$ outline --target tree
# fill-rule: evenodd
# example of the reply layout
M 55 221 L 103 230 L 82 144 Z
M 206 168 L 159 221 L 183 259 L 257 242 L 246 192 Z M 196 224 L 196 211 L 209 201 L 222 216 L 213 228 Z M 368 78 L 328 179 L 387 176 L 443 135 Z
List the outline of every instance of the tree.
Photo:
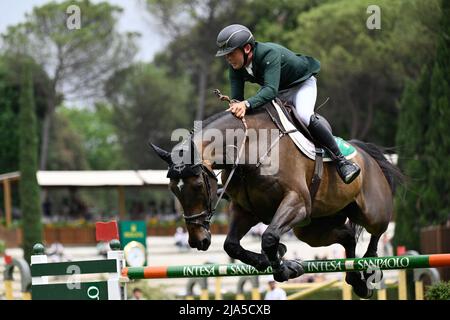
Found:
M 126 167 L 122 149 L 119 140 L 117 129 L 113 122 L 114 114 L 114 110 L 111 105 L 104 103 L 96 103 L 94 108 L 71 108 L 63 107 L 59 108 L 57 113 L 60 118 L 64 119 L 70 129 L 79 136 L 83 152 L 86 158 L 88 168 L 92 170 L 112 170 L 125 169 Z
M 319 112 L 328 117 L 338 133 L 348 137 L 370 140 L 385 145 L 393 145 L 396 129 L 396 123 L 398 112 L 396 104 L 402 92 L 404 81 L 407 77 L 417 77 L 422 66 L 431 59 L 430 52 L 434 52 L 437 33 L 435 28 L 439 10 L 438 1 L 380 1 L 376 3 L 381 9 L 381 30 L 368 30 L 365 23 L 369 16 L 366 12 L 369 2 L 362 0 L 340 0 L 318 6 L 298 16 L 299 26 L 289 34 L 289 47 L 302 54 L 313 56 L 321 61 L 321 71 L 318 76 L 319 94 L 318 104 L 330 96 L 330 101 Z M 423 18 L 424 10 L 436 19 Z
M 28 63 L 24 63 L 23 79 L 20 100 L 20 116 L 19 120 L 20 136 L 20 171 L 21 175 L 20 186 L 20 200 L 22 216 L 22 227 L 24 257 L 29 263 L 32 252 L 32 248 L 35 243 L 42 241 L 42 232 L 40 198 L 38 185 L 36 175 L 38 168 L 38 150 L 37 125 L 31 72 Z
M 425 209 L 423 221 L 428 224 L 440 224 L 450 220 L 450 162 L 446 160 L 450 158 L 450 138 L 448 134 L 450 131 L 450 3 L 447 1 L 442 1 L 442 15 L 440 21 L 441 28 L 435 60 L 431 75 L 430 92 L 429 127 L 425 135 L 426 139 L 425 156 L 428 169 L 427 174 L 427 181 L 423 196 Z
M 412 249 L 419 249 L 420 229 L 425 226 L 444 223 L 449 220 L 450 192 L 450 167 L 448 161 L 443 161 L 450 156 L 450 141 L 448 134 L 450 127 L 450 62 L 450 36 L 450 7 L 448 2 L 442 1 L 442 15 L 440 19 L 441 29 L 436 53 L 434 63 L 423 68 L 420 77 L 417 81 L 409 83 L 405 90 L 400 110 L 399 125 L 397 136 L 397 143 L 401 148 L 399 153 L 400 165 L 404 172 L 411 177 L 411 183 L 404 189 L 405 193 L 396 199 L 397 204 L 396 243 L 405 245 Z
M 90 169 L 88 165 L 87 156 L 84 146 L 84 139 L 82 132 L 77 131 L 71 124 L 71 120 L 60 113 L 56 111 L 53 121 L 53 125 L 51 129 L 50 136 L 52 143 L 49 148 L 48 163 L 48 170 L 86 170 Z
M 136 34 L 121 34 L 116 31 L 117 15 L 122 9 L 104 2 L 93 4 L 88 0 L 68 1 L 59 3 L 53 2 L 33 9 L 32 13 L 26 16 L 26 22 L 8 28 L 7 33 L 3 36 L 5 51 L 10 55 L 14 56 L 18 54 L 30 56 L 45 68 L 50 77 L 51 81 L 47 102 L 47 107 L 43 123 L 41 144 L 40 165 L 41 170 L 46 169 L 51 125 L 55 109 L 61 101 L 60 92 L 64 93 L 67 99 L 93 97 L 97 96 L 101 85 L 114 71 L 127 65 L 131 62 L 136 51 L 134 40 Z M 70 5 L 76 5 L 80 8 L 81 16 L 81 29 L 71 30 L 66 26 L 68 18 L 66 11 Z
M 180 72 L 189 75 L 195 85 L 196 98 L 197 104 L 195 116 L 195 120 L 202 120 L 205 116 L 206 106 L 209 98 L 217 100 L 211 93 L 212 89 L 212 84 L 217 83 L 214 79 L 218 70 L 215 54 L 217 50 L 216 41 L 217 34 L 226 25 L 240 20 L 245 12 L 242 1 L 238 0 L 221 1 L 217 0 L 191 0 L 187 1 L 177 0 L 173 1 L 157 0 L 146 0 L 149 13 L 159 19 L 164 27 L 162 31 L 172 40 L 166 50 L 155 60 L 157 64 L 166 66 L 172 75 Z
M 168 76 L 166 71 L 151 64 L 145 64 L 141 63 L 121 71 L 111 78 L 106 87 L 106 95 L 113 106 L 113 123 L 117 127 L 118 137 L 129 167 L 133 169 L 164 168 L 164 163 L 149 149 L 148 142 L 154 143 L 168 149 L 172 147 L 175 142 L 170 142 L 171 133 L 174 129 L 192 127 L 192 120 L 188 111 L 192 104 L 192 88 L 187 78 L 177 78 Z
M 400 110 L 396 141 L 399 156 L 398 161 L 398 165 L 409 178 L 408 184 L 400 187 L 397 193 L 395 211 L 395 230 L 394 245 L 404 245 L 410 249 L 419 249 L 420 245 L 420 229 L 422 225 L 420 217 L 423 213 L 425 209 L 422 196 L 427 174 L 427 167 L 425 161 L 425 138 L 423 133 L 427 132 L 429 123 L 428 111 L 429 99 L 429 68 L 424 67 L 418 80 L 414 82 L 408 81 L 404 91 L 400 105 Z
M 289 43 L 291 32 L 296 30 L 299 26 L 301 21 L 298 17 L 303 14 L 330 1 L 331 0 L 257 0 L 255 1 L 245 1 L 241 9 L 245 15 L 245 24 L 250 26 L 258 41 L 265 42 L 275 42 L 287 46 Z
M 22 89 L 22 79 L 20 66 L 23 60 L 18 56 L 14 57 L 0 56 L 0 150 L 2 150 L 0 160 L 0 173 L 10 172 L 19 170 L 19 127 L 20 97 Z M 36 114 L 38 122 L 38 131 L 44 115 L 46 107 L 46 95 L 50 82 L 45 72 L 40 66 L 33 62 L 29 62 L 28 66 L 31 70 L 33 79 L 33 90 L 35 93 Z

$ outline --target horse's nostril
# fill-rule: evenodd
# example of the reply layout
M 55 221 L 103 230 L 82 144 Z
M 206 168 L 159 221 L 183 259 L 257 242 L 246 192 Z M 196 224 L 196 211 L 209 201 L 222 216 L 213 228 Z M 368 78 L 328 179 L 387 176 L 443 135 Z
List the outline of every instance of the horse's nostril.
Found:
M 210 244 L 210 240 L 207 238 L 206 238 L 202 240 L 202 247 L 205 251 L 209 246 Z

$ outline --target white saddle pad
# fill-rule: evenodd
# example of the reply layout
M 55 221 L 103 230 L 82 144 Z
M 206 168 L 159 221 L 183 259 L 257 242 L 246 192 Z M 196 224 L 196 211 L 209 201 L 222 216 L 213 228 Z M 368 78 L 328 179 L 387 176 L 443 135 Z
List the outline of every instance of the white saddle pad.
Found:
M 313 143 L 305 137 L 302 133 L 297 130 L 288 134 L 289 136 L 301 152 L 309 158 L 315 161 L 315 147 Z M 281 126 L 282 126 L 284 130 L 288 131 L 292 130 L 296 130 L 296 128 L 287 118 L 279 105 L 273 100 L 272 103 L 277 112 L 281 122 Z M 356 150 L 350 154 L 346 156 L 347 159 L 351 159 L 357 154 Z M 326 162 L 333 161 L 326 153 L 323 159 Z M 350 147 L 347 142 L 344 141 L 341 143 L 346 144 Z

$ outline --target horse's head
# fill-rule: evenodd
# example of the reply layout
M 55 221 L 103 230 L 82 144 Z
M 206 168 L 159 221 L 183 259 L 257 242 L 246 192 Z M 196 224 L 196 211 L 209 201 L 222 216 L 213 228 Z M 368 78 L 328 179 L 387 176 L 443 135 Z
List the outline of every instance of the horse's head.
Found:
M 184 212 L 183 216 L 185 220 L 189 235 L 189 245 L 193 248 L 205 251 L 209 248 L 211 242 L 210 221 L 214 213 L 214 202 L 217 196 L 217 179 L 211 167 L 205 164 L 200 160 L 200 156 L 193 142 L 187 145 L 176 148 L 170 153 L 152 144 L 151 145 L 154 150 L 169 166 L 167 177 L 170 178 L 169 188 L 173 192 L 180 202 Z

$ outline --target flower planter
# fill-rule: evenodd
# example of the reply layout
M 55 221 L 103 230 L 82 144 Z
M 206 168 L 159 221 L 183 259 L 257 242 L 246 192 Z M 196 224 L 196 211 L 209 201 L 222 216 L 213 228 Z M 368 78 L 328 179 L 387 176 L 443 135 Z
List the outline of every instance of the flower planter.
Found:
M 172 236 L 175 234 L 177 226 L 161 226 L 155 225 L 157 226 L 147 226 L 147 236 Z
M 95 245 L 97 242 L 95 238 L 95 226 L 44 226 L 44 239 L 46 244 L 50 244 L 56 242 L 62 243 L 64 245 Z
M 19 228 L 7 228 L 3 226 L 0 226 L 0 239 L 4 241 L 5 241 L 6 248 L 11 248 L 20 247 L 22 243 L 22 230 Z
M 166 226 L 150 225 L 152 226 L 147 226 L 147 235 L 150 236 L 172 236 L 175 234 L 177 226 Z M 228 230 L 228 225 L 218 224 L 212 224 L 211 227 L 211 233 L 214 234 L 227 234 Z

